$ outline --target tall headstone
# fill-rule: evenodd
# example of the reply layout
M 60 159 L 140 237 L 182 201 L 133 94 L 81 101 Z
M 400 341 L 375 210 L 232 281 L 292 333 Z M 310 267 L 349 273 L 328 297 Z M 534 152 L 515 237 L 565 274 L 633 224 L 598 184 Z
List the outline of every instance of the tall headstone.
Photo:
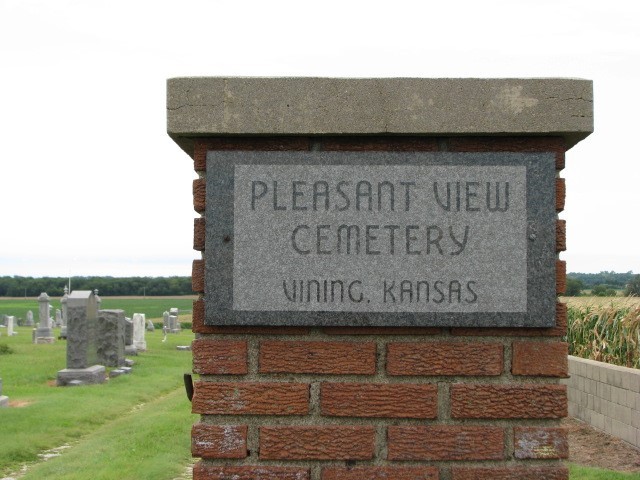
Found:
M 98 363 L 97 340 L 97 331 L 98 315 L 97 304 L 94 293 L 90 291 L 74 291 L 69 295 L 67 304 L 68 308 L 67 343 L 67 368 L 58 372 L 57 382 L 58 386 L 64 386 L 75 380 L 88 384 L 100 383 L 104 382 L 106 368 Z
M 164 311 L 166 312 L 163 312 L 163 331 L 167 332 L 168 331 L 170 330 L 170 315 L 168 311 Z
M 36 331 L 36 343 L 43 344 L 53 343 L 54 339 L 51 319 L 50 314 L 50 297 L 44 292 L 38 297 L 39 307 L 39 325 Z
M 62 316 L 62 320 L 60 335 L 61 338 L 67 338 L 68 309 L 67 305 L 69 293 L 68 287 L 65 284 L 64 290 L 64 294 L 60 301 L 61 302 Z
M 25 326 L 34 326 L 34 318 L 33 313 L 30 309 L 26 314 Z
M 179 321 L 179 308 L 171 308 L 169 311 L 169 329 L 171 333 L 179 333 L 181 330 L 181 325 Z
M 97 339 L 97 351 L 99 363 L 108 367 L 118 367 L 124 365 L 125 361 L 125 337 L 124 333 L 125 327 L 125 315 L 123 310 L 101 310 L 98 312 Z
M 62 325 L 62 313 L 60 309 L 56 309 L 55 312 L 55 324 L 53 324 L 57 327 L 61 327 Z
M 7 330 L 7 336 L 13 336 L 15 332 L 14 331 L 15 317 L 13 316 L 8 316 L 7 318 L 7 322 L 6 326 Z
M 2 382 L 2 378 L 0 378 L 0 408 L 4 407 L 8 407 L 9 403 L 9 398 L 6 396 L 2 395 L 2 387 L 3 383 Z
M 102 309 L 101 308 L 102 299 L 98 296 L 98 289 L 95 289 L 94 292 L 96 300 L 98 310 Z
M 133 342 L 133 322 L 131 318 L 125 317 L 124 327 L 125 337 L 125 355 L 137 355 L 137 350 Z
M 138 313 L 134 313 L 132 318 L 133 326 L 133 345 L 137 351 L 146 351 L 147 346 L 145 338 L 146 326 L 146 318 L 145 314 Z

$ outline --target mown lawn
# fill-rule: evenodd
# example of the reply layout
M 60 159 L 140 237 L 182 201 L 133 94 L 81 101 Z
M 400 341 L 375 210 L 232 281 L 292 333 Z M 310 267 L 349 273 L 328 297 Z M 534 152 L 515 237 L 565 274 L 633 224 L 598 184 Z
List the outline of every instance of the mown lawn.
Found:
M 31 343 L 31 328 L 17 327 L 18 335 L 11 338 L 0 336 L 0 345 L 6 345 L 13 353 L 0 355 L 0 376 L 3 381 L 3 394 L 9 397 L 12 407 L 0 409 L 0 478 L 16 472 L 26 463 L 29 467 L 24 480 L 49 478 L 62 479 L 173 479 L 180 475 L 190 462 L 190 429 L 196 417 L 190 413 L 190 404 L 184 391 L 183 374 L 191 371 L 191 352 L 175 350 L 177 345 L 190 345 L 194 335 L 188 331 L 168 336 L 166 342 L 162 342 L 162 332 L 147 332 L 148 351 L 132 358 L 135 362 L 132 373 L 109 380 L 103 385 L 75 387 L 55 387 L 56 372 L 66 367 L 66 344 L 58 339 L 54 345 L 35 345 Z M 45 451 L 70 444 L 61 456 L 42 462 L 37 455 Z

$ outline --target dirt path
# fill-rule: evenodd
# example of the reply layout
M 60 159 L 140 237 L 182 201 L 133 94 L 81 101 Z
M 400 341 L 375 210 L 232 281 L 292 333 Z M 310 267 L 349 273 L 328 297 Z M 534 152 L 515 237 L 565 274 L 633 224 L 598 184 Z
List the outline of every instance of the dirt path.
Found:
M 569 461 L 576 464 L 624 472 L 640 472 L 640 450 L 615 437 L 610 436 L 597 430 L 586 423 L 570 418 L 562 420 L 563 425 L 569 430 Z

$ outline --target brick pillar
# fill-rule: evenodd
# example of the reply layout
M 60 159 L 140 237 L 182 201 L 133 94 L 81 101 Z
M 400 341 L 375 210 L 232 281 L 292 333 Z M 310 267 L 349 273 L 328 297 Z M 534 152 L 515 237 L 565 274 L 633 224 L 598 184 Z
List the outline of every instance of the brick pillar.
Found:
M 566 306 L 557 303 L 555 326 L 543 328 L 501 327 L 331 327 L 208 325 L 205 318 L 205 261 L 193 262 L 193 288 L 200 296 L 193 308 L 193 371 L 201 377 L 196 381 L 192 408 L 202 419 L 192 429 L 192 455 L 201 459 L 194 468 L 194 479 L 311 479 L 315 480 L 384 479 L 500 480 L 513 479 L 568 479 L 568 470 L 561 461 L 567 457 L 567 436 L 559 421 L 568 414 L 566 389 L 558 380 L 567 376 L 567 344 L 561 340 L 566 330 Z M 256 135 L 228 135 L 182 136 L 178 142 L 192 155 L 199 179 L 194 182 L 194 209 L 202 215 L 194 221 L 194 248 L 206 254 L 206 153 L 218 151 L 500 152 L 549 153 L 555 156 L 557 173 L 563 170 L 566 146 L 576 139 L 567 135 L 535 132 L 506 136 L 430 132 L 420 135 L 359 134 L 337 136 L 329 132 L 313 135 Z M 556 293 L 564 291 L 566 265 L 556 260 Z M 556 253 L 565 249 L 565 221 L 557 220 Z M 564 203 L 564 180 L 556 178 L 556 210 L 561 213 Z

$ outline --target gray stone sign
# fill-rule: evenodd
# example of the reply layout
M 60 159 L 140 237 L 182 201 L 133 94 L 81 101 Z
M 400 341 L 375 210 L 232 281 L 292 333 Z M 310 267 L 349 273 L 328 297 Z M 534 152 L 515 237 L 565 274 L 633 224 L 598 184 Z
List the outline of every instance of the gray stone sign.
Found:
M 256 325 L 323 325 L 552 326 L 555 321 L 555 160 L 553 154 L 466 153 L 210 152 L 207 158 L 206 323 Z

